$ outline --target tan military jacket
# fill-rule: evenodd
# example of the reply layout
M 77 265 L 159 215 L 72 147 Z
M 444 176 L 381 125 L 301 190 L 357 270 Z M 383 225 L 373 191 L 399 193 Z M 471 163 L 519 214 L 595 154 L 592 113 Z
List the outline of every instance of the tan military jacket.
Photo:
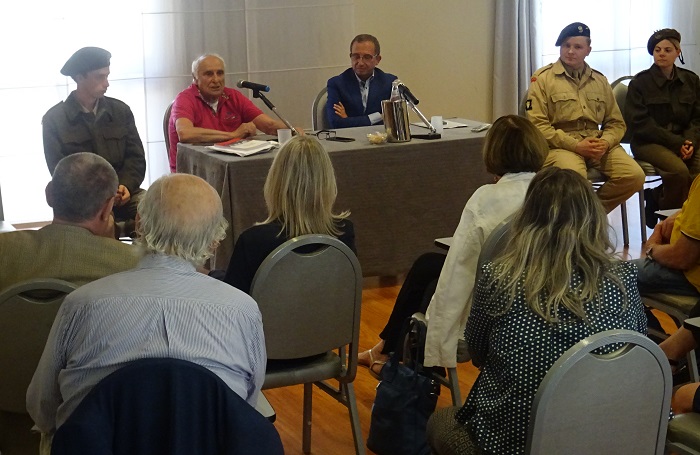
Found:
M 578 82 L 567 74 L 561 60 L 539 69 L 532 75 L 526 106 L 527 118 L 534 123 L 546 138 L 551 149 L 560 148 L 575 152 L 576 144 L 584 138 L 594 136 L 606 140 L 609 144 L 611 149 L 618 145 L 625 132 L 626 126 L 608 81 L 602 74 L 592 69 L 586 64 L 583 74 Z

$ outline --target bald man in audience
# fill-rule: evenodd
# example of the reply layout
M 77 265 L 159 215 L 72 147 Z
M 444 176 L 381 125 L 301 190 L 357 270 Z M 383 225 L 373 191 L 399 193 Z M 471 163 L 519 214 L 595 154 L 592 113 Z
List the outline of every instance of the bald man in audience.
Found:
M 225 141 L 236 138 L 243 138 L 256 135 L 258 129 L 268 134 L 277 134 L 277 130 L 288 128 L 282 121 L 276 120 L 265 114 L 242 93 L 234 89 L 225 86 L 225 63 L 222 57 L 216 54 L 205 54 L 192 61 L 192 72 L 193 82 L 189 87 L 178 94 L 173 103 L 169 123 L 169 135 L 170 145 L 169 156 L 171 173 L 176 171 L 177 142 L 190 143 L 201 143 Z M 301 127 L 296 130 L 302 131 Z
M 266 353 L 261 316 L 256 302 L 248 295 L 220 281 L 197 272 L 196 267 L 205 261 L 224 237 L 226 225 L 219 196 L 211 186 L 199 177 L 185 174 L 172 174 L 160 178 L 151 185 L 139 205 L 137 219 L 138 243 L 147 253 L 135 269 L 113 275 L 86 285 L 68 295 L 58 312 L 44 351 L 27 393 L 27 410 L 43 435 L 42 450 L 48 450 L 53 432 L 63 424 L 95 384 L 128 362 L 142 358 L 176 358 L 200 364 L 215 373 L 236 393 L 254 406 L 263 383 L 266 365 Z
M 35 278 L 57 278 L 81 285 L 105 276 L 132 268 L 137 264 L 140 257 L 137 249 L 114 239 L 114 229 L 112 211 L 119 183 L 117 175 L 112 166 L 104 158 L 92 153 L 77 153 L 68 156 L 59 161 L 45 192 L 48 205 L 53 209 L 53 222 L 38 230 L 21 230 L 0 234 L 0 291 L 16 283 Z

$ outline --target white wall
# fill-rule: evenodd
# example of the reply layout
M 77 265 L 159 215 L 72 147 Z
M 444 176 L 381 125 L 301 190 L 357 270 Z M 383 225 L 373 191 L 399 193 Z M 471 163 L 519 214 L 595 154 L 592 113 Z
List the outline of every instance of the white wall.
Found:
M 436 2 L 408 2 L 400 0 L 355 0 L 355 20 L 356 34 L 367 33 L 375 35 L 380 41 L 382 57 L 381 68 L 398 76 L 420 100 L 419 107 L 426 117 L 435 115 L 464 117 L 481 121 L 492 121 L 493 34 L 495 21 L 495 3 L 491 0 L 452 0 Z M 348 37 L 348 44 L 353 37 Z

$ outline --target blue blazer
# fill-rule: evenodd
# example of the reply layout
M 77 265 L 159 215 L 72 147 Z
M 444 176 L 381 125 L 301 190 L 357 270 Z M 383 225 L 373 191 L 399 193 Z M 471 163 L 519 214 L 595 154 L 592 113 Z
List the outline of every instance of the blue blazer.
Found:
M 381 113 L 381 101 L 390 99 L 392 82 L 396 79 L 395 75 L 384 72 L 378 68 L 374 68 L 374 78 L 370 85 L 366 111 L 363 107 L 362 99 L 357 79 L 351 67 L 342 73 L 328 80 L 327 84 L 328 96 L 325 110 L 325 114 L 332 128 L 342 128 L 362 126 L 371 126 L 368 115 L 375 112 Z M 342 118 L 335 114 L 333 107 L 338 101 L 342 102 L 348 116 L 347 118 Z

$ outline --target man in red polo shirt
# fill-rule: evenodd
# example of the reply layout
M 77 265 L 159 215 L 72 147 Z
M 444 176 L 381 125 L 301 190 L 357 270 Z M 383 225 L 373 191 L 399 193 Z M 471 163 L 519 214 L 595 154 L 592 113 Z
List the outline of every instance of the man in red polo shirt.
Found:
M 258 129 L 268 134 L 276 134 L 278 129 L 288 128 L 282 121 L 275 120 L 265 114 L 246 97 L 237 90 L 225 87 L 225 61 L 217 54 L 206 54 L 197 58 L 192 64 L 193 84 L 178 94 L 173 103 L 169 125 L 169 134 L 170 144 L 169 157 L 171 173 L 176 171 L 177 143 L 218 142 L 255 135 Z

